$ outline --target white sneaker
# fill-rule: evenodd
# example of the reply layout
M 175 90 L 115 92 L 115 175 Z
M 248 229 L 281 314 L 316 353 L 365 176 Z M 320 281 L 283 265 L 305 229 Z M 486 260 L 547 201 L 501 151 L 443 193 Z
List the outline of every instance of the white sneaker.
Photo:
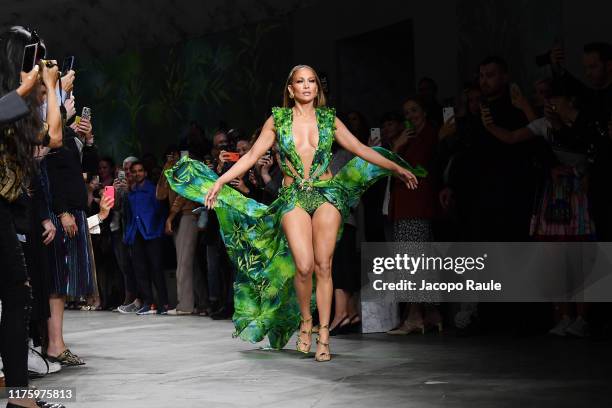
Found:
M 59 372 L 62 368 L 61 364 L 57 362 L 50 362 L 49 360 L 45 359 L 48 365 L 50 374 L 54 373 Z M 42 355 L 42 349 L 39 345 L 39 347 L 35 347 L 33 348 L 34 350 Z
M 549 329 L 549 334 L 551 334 L 563 337 L 567 335 L 567 329 L 572 325 L 573 321 L 572 319 L 567 316 L 564 316 L 557 324 L 557 325 L 550 330 Z
M 29 348 L 28 355 L 28 371 L 31 376 L 36 377 L 41 377 L 47 375 L 49 372 L 49 367 L 47 361 L 37 352 L 31 348 Z
M 135 301 L 130 304 L 126 305 L 122 305 L 117 308 L 118 312 L 122 314 L 134 314 L 138 312 L 142 306 L 138 304 L 135 299 Z
M 567 333 L 577 337 L 584 337 L 588 336 L 589 329 L 588 324 L 581 316 L 578 316 L 572 324 L 568 327 L 566 331 Z

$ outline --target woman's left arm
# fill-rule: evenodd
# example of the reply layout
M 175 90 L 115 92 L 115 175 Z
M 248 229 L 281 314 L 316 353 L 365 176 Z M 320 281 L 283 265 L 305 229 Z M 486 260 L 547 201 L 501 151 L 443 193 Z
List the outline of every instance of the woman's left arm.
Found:
M 336 117 L 335 122 L 336 130 L 335 139 L 343 148 L 366 161 L 393 172 L 396 176 L 406 183 L 408 188 L 412 189 L 416 188 L 418 184 L 416 176 L 411 172 L 383 156 L 370 147 L 363 144 L 352 134 L 340 120 Z

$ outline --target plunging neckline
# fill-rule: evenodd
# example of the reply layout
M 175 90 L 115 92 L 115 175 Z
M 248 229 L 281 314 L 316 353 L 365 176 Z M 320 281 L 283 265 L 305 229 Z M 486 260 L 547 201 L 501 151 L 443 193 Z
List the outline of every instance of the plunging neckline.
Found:
M 321 140 L 321 136 L 320 115 L 319 108 L 315 108 L 315 117 L 318 137 L 315 149 L 313 153 L 313 157 L 310 165 L 308 177 L 305 177 L 304 173 L 305 171 L 305 167 L 303 159 L 297 151 L 294 138 L 294 130 L 293 125 L 294 121 L 293 119 L 294 115 L 293 106 L 290 109 L 290 132 L 291 130 L 290 144 L 291 148 L 298 158 L 299 158 L 301 166 L 300 176 L 305 179 L 310 179 L 313 172 L 313 166 L 315 163 L 316 156 L 320 148 Z

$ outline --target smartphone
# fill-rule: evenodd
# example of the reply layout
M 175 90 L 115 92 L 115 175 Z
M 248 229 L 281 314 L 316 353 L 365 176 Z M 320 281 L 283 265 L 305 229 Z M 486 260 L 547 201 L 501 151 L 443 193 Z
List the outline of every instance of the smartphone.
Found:
M 38 50 L 38 43 L 25 46 L 24 51 L 22 62 L 22 66 L 21 71 L 24 72 L 30 72 L 34 67 L 36 63 L 36 59 Z
M 61 72 L 62 74 L 66 74 L 68 71 L 73 70 L 74 66 L 75 58 L 74 56 L 68 56 L 64 58 L 62 65 Z
M 454 117 L 455 113 L 454 111 L 454 107 L 450 106 L 446 106 L 448 107 L 443 107 L 443 122 L 446 123 L 450 118 Z
M 414 124 L 409 120 L 406 119 L 404 122 L 405 128 L 411 130 L 415 128 Z
M 236 152 L 226 152 L 227 157 L 228 156 L 227 160 L 231 162 L 237 162 L 240 158 L 240 154 Z
M 92 177 L 92 181 L 96 183 L 99 183 L 99 177 L 100 176 L 96 175 Z
M 75 124 L 78 125 L 80 123 L 81 117 L 82 116 L 76 115 L 74 121 Z
M 113 186 L 105 186 L 104 189 L 104 194 L 103 192 L 104 197 L 107 197 L 111 199 L 112 200 L 114 200 L 115 194 L 115 190 Z
M 81 119 L 85 119 L 90 120 L 91 118 L 91 109 L 88 107 L 83 107 L 81 117 Z
M 118 173 L 118 179 L 123 180 L 127 179 L 126 178 L 126 174 L 124 170 L 119 170 Z
M 270 159 L 272 155 L 272 154 L 271 150 L 267 150 L 267 151 L 264 157 L 267 157 L 265 158 Z
M 370 134 L 369 145 L 372 146 L 380 146 L 381 142 L 381 137 L 380 128 L 371 128 L 370 130 Z
M 181 158 L 185 157 L 189 155 L 189 152 L 186 150 L 182 150 L 184 151 L 180 151 L 180 158 Z

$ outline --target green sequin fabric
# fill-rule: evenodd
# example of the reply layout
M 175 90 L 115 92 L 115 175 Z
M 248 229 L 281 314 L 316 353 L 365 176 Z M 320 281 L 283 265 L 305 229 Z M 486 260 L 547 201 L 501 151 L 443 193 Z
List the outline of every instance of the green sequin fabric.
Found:
M 272 348 L 282 349 L 299 326 L 300 313 L 293 283 L 295 265 L 281 226 L 282 216 L 296 206 L 313 211 L 324 202 L 329 202 L 339 210 L 344 218 L 349 215 L 349 209 L 357 204 L 364 191 L 379 179 L 390 175 L 390 171 L 369 163 L 358 157 L 353 158 L 332 179 L 324 180 L 318 179 L 327 169 L 332 158 L 331 150 L 335 129 L 335 111 L 331 108 L 322 107 L 316 110 L 319 142 L 314 155 L 309 178 L 304 178 L 304 166 L 295 149 L 292 131 L 292 110 L 288 108 L 273 108 L 273 115 L 283 172 L 296 178 L 293 183 L 280 189 L 278 198 L 268 206 L 246 197 L 231 187 L 225 185 L 220 192 L 215 209 L 220 225 L 222 238 L 236 270 L 236 279 L 234 285 L 234 336 L 254 343 L 261 341 L 267 336 Z M 170 187 L 185 198 L 202 203 L 207 193 L 219 176 L 203 163 L 184 157 L 172 168 L 165 171 Z M 421 166 L 413 167 L 395 154 L 383 148 L 375 147 L 376 151 L 391 160 L 410 170 L 418 177 L 425 177 L 427 173 Z

